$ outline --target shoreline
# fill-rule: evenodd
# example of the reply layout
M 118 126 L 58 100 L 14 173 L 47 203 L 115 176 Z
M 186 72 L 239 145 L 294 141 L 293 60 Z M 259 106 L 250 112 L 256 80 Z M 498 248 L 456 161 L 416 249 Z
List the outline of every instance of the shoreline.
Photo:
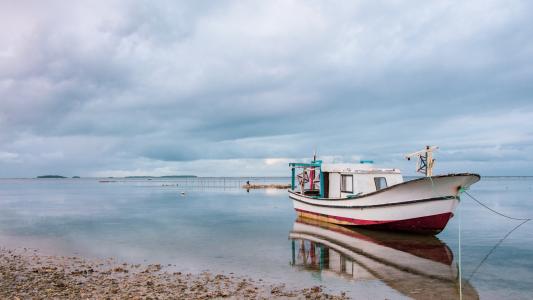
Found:
M 273 284 L 234 274 L 214 274 L 206 271 L 198 274 L 166 271 L 170 267 L 157 264 L 131 264 L 118 262 L 113 259 L 88 259 L 77 256 L 58 256 L 41 254 L 39 250 L 24 248 L 9 249 L 1 247 L 0 252 L 0 298 L 7 299 L 81 299 L 122 299 L 126 298 L 139 299 L 211 299 L 216 298 L 243 299 L 349 299 L 343 293 L 335 295 L 324 292 L 322 286 L 315 286 L 299 289 L 289 289 L 283 284 Z

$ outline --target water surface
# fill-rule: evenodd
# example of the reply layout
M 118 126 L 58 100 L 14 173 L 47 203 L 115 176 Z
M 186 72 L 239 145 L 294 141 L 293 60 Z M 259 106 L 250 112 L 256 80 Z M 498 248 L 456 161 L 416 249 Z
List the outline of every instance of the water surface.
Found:
M 209 271 L 239 274 L 296 287 L 304 287 L 321 284 L 331 291 L 345 291 L 357 298 L 425 298 L 430 291 L 427 287 L 439 287 L 451 298 L 455 298 L 459 257 L 458 244 L 461 231 L 461 271 L 467 282 L 463 283 L 464 292 L 485 299 L 529 299 L 533 293 L 533 222 L 528 222 L 507 237 L 496 249 L 492 247 L 520 222 L 506 219 L 487 210 L 463 196 L 460 209 L 444 231 L 435 238 L 418 238 L 407 236 L 384 237 L 377 233 L 362 231 L 347 232 L 318 224 L 306 224 L 305 230 L 315 232 L 314 236 L 293 236 L 301 230 L 285 190 L 253 190 L 248 192 L 237 187 L 245 181 L 232 179 L 148 180 L 114 180 L 104 183 L 94 179 L 2 179 L 0 183 L 0 245 L 7 247 L 33 247 L 50 254 L 112 257 L 130 262 L 153 262 L 176 265 L 177 269 L 188 272 Z M 491 207 L 512 216 L 529 217 L 533 216 L 532 178 L 484 178 L 472 187 L 470 193 Z M 391 254 L 402 256 L 403 260 L 389 261 Z M 274 182 L 281 179 L 259 179 Z M 321 237 L 328 240 L 315 240 Z

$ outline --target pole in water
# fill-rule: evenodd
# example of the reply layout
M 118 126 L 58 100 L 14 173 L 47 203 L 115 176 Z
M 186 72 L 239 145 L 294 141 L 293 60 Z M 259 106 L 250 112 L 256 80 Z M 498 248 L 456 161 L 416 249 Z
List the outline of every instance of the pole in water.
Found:
M 462 220 L 461 208 L 459 204 L 458 213 L 459 222 L 458 231 L 458 267 L 459 287 L 459 299 L 462 300 L 462 268 L 461 263 L 462 265 L 461 258 L 461 218 Z

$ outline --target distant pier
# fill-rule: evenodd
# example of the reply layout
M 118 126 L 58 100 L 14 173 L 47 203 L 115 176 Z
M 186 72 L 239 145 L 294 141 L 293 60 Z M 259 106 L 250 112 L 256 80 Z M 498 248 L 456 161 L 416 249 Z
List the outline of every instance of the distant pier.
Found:
M 252 184 L 249 183 L 242 185 L 243 190 L 244 189 L 286 189 L 290 188 L 291 185 L 289 184 Z

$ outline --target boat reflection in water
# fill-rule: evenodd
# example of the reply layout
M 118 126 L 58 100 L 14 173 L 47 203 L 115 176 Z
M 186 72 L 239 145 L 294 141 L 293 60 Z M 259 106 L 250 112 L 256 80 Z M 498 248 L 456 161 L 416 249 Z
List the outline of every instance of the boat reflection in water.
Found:
M 289 236 L 292 244 L 292 265 L 301 269 L 323 273 L 331 273 L 354 281 L 365 280 L 379 280 L 400 293 L 406 296 L 417 299 L 459 299 L 459 285 L 457 268 L 453 258 L 453 254 L 447 245 L 434 236 L 423 236 L 354 229 L 337 225 L 299 217 L 295 222 Z M 478 294 L 471 285 L 463 280 L 462 285 L 462 293 L 463 299 L 479 299 Z

